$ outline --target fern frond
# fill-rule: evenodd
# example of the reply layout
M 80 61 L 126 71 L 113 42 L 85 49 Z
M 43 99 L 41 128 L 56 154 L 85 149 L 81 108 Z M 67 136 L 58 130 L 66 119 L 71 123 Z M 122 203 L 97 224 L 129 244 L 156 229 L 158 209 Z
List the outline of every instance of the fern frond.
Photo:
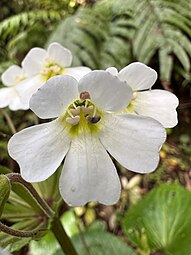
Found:
M 170 80 L 172 69 L 172 65 L 173 59 L 172 55 L 176 56 L 184 68 L 187 73 L 190 69 L 190 50 L 191 44 L 190 40 L 191 36 L 191 30 L 190 17 L 191 9 L 185 0 L 181 1 L 147 0 L 140 1 L 136 0 L 136 9 L 134 15 L 135 21 L 138 28 L 135 33 L 133 40 L 133 47 L 135 56 L 137 60 L 147 63 L 149 63 L 153 55 L 159 52 L 159 66 L 161 75 L 160 78 L 162 80 Z M 140 12 L 140 8 L 144 1 L 145 4 L 143 12 L 140 16 L 136 15 Z M 163 67 L 164 63 L 168 64 L 167 65 L 167 69 Z
M 21 13 L 6 19 L 4 21 L 0 22 L 0 39 L 6 41 L 7 38 L 13 37 L 22 31 L 27 28 L 29 28 L 37 22 L 42 21 L 40 22 L 54 21 L 58 21 L 61 19 L 61 15 L 57 12 L 53 11 L 48 11 L 41 10 L 37 11 L 34 11 Z
M 95 68 L 105 68 L 109 66 L 115 66 L 120 69 L 133 60 L 137 60 L 147 64 L 151 63 L 155 56 L 155 63 L 159 62 L 160 76 L 161 81 L 170 80 L 172 71 L 174 67 L 174 59 L 178 59 L 183 68 L 186 73 L 190 72 L 191 42 L 191 2 L 184 0 L 177 1 L 175 0 L 121 0 L 99 0 L 92 9 L 81 9 L 74 15 L 62 22 L 57 30 L 50 38 L 49 43 L 53 41 L 58 41 L 70 49 L 71 49 L 75 57 L 73 65 L 82 64 Z
M 132 57 L 131 52 L 130 41 L 134 32 L 135 27 L 131 18 L 132 14 L 130 10 L 122 13 L 120 9 L 116 9 L 113 5 L 117 1 L 111 0 L 113 1 L 101 1 L 91 9 L 80 9 L 77 14 L 66 19 L 58 28 L 57 32 L 52 34 L 48 43 L 55 41 L 59 42 L 70 49 L 75 57 L 74 58 L 73 64 L 84 64 L 94 69 L 101 68 L 106 68 L 112 65 L 121 68 L 128 63 Z M 84 53 L 85 50 L 87 54 Z

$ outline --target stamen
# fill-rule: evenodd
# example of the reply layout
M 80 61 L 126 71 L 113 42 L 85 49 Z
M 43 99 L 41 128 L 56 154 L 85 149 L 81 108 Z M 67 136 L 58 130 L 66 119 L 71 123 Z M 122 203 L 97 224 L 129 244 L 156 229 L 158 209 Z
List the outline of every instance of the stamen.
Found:
M 73 116 L 72 117 L 80 114 L 81 109 L 78 105 L 78 107 L 74 109 L 70 109 L 70 112 Z
M 89 123 L 91 124 L 95 124 L 100 121 L 101 117 L 102 116 L 96 115 L 98 116 L 89 116 L 89 114 L 86 118 Z
M 94 107 L 93 116 L 94 118 L 96 114 L 96 107 Z
M 91 105 L 88 107 L 81 106 L 81 109 L 83 113 L 88 114 L 92 112 L 94 108 L 93 105 Z
M 80 120 L 80 116 L 78 114 L 77 116 L 70 118 L 71 117 L 66 118 L 66 122 L 67 122 L 72 125 L 77 125 L 78 124 Z
M 77 107 L 74 101 L 73 104 L 72 104 L 75 109 L 77 108 Z
M 72 110 L 67 109 L 68 114 L 73 118 L 74 116 L 71 111 Z
M 80 99 L 85 100 L 86 99 L 90 99 L 90 94 L 86 91 L 82 92 L 80 94 Z

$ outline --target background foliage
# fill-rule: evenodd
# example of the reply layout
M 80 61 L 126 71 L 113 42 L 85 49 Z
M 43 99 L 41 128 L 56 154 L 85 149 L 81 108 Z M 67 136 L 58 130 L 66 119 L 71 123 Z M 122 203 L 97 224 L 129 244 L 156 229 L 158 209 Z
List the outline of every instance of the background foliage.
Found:
M 163 147 L 161 153 L 161 161 L 157 171 L 148 175 L 139 175 L 131 173 L 117 164 L 123 188 L 120 200 L 117 205 L 106 207 L 95 203 L 91 203 L 84 207 L 72 209 L 61 203 L 59 192 L 55 188 L 59 175 L 59 171 L 47 181 L 33 185 L 39 193 L 49 204 L 54 210 L 58 204 L 62 206 L 59 212 L 62 222 L 80 254 L 87 255 L 101 254 L 154 255 L 187 255 L 191 253 L 190 241 L 191 181 L 191 137 L 190 133 L 191 115 L 190 85 L 191 81 L 190 63 L 191 51 L 191 1 L 182 0 L 178 1 L 172 0 L 71 0 L 12 0 L 8 1 L 2 0 L 0 4 L 0 74 L 12 63 L 20 64 L 27 51 L 36 46 L 43 47 L 54 41 L 59 42 L 71 50 L 74 56 L 73 65 L 85 65 L 95 69 L 104 69 L 110 66 L 114 66 L 120 69 L 133 61 L 142 61 L 158 71 L 159 79 L 153 88 L 163 88 L 174 91 L 180 100 L 178 126 L 172 130 L 167 130 L 169 135 L 166 143 Z M 34 201 L 20 185 L 13 185 L 7 204 L 8 192 L 2 188 L 0 203 L 5 206 L 1 218 L 6 223 L 17 229 L 29 230 L 40 227 L 49 227 L 42 212 Z M 6 116 L 9 115 L 17 130 L 42 122 L 29 111 L 22 111 L 12 112 L 4 108 L 0 113 L 0 173 L 6 173 L 20 170 L 15 162 L 11 160 L 7 153 L 7 142 L 12 134 Z M 53 255 L 63 254 L 52 233 L 46 231 L 28 244 L 31 239 L 14 238 L 0 232 L 0 246 L 8 247 L 10 251 L 20 255 L 26 254 L 30 251 L 32 255 L 43 255 L 42 247 L 48 246 L 47 252 L 51 250 Z M 8 185 L 4 181 L 3 188 Z

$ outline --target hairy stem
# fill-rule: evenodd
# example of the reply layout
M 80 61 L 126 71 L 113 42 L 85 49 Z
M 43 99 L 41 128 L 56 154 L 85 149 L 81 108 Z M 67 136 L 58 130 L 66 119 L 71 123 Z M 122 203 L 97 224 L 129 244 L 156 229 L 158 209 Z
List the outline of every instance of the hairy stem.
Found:
M 18 237 L 24 238 L 31 237 L 35 237 L 38 233 L 42 231 L 42 230 L 37 229 L 39 230 L 24 231 L 16 230 L 9 227 L 0 222 L 0 231 L 1 231 L 7 234 Z
M 25 179 L 22 179 L 21 175 L 17 173 L 11 173 L 6 175 L 12 183 L 19 183 L 26 188 L 26 189 L 33 197 L 39 205 L 43 210 L 44 212 L 48 217 L 48 218 L 52 218 L 54 215 L 54 213 L 47 203 L 42 199 L 32 185 L 24 180 Z
M 12 183 L 18 183 L 24 186 L 28 192 L 32 195 L 39 205 L 43 210 L 49 219 L 51 219 L 51 229 L 60 245 L 62 249 L 66 255 L 78 255 L 70 239 L 67 235 L 59 219 L 52 210 L 46 202 L 42 199 L 34 188 L 31 184 L 22 179 L 21 175 L 17 173 L 11 173 L 6 175 Z M 10 228 L 1 223 L 0 228 L 0 230 L 9 234 L 21 237 L 28 237 L 36 235 L 40 230 L 36 231 L 21 231 L 13 230 Z

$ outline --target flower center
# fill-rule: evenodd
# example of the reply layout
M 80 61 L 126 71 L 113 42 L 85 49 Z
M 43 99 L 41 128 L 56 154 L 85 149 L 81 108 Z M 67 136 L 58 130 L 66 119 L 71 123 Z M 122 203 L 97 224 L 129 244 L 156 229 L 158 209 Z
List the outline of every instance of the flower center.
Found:
M 63 73 L 64 69 L 64 68 L 55 63 L 49 62 L 43 67 L 43 69 L 41 71 L 41 75 L 43 76 L 45 80 L 47 80 L 52 77 L 56 75 L 59 75 Z
M 100 125 L 99 125 L 103 117 L 103 111 L 102 111 L 96 107 L 96 105 L 92 101 L 88 92 L 84 91 L 80 95 L 79 99 L 75 100 L 72 104 L 69 105 L 67 109 L 63 119 L 67 127 L 69 132 L 71 136 L 78 135 L 84 132 L 97 133 L 100 129 Z

